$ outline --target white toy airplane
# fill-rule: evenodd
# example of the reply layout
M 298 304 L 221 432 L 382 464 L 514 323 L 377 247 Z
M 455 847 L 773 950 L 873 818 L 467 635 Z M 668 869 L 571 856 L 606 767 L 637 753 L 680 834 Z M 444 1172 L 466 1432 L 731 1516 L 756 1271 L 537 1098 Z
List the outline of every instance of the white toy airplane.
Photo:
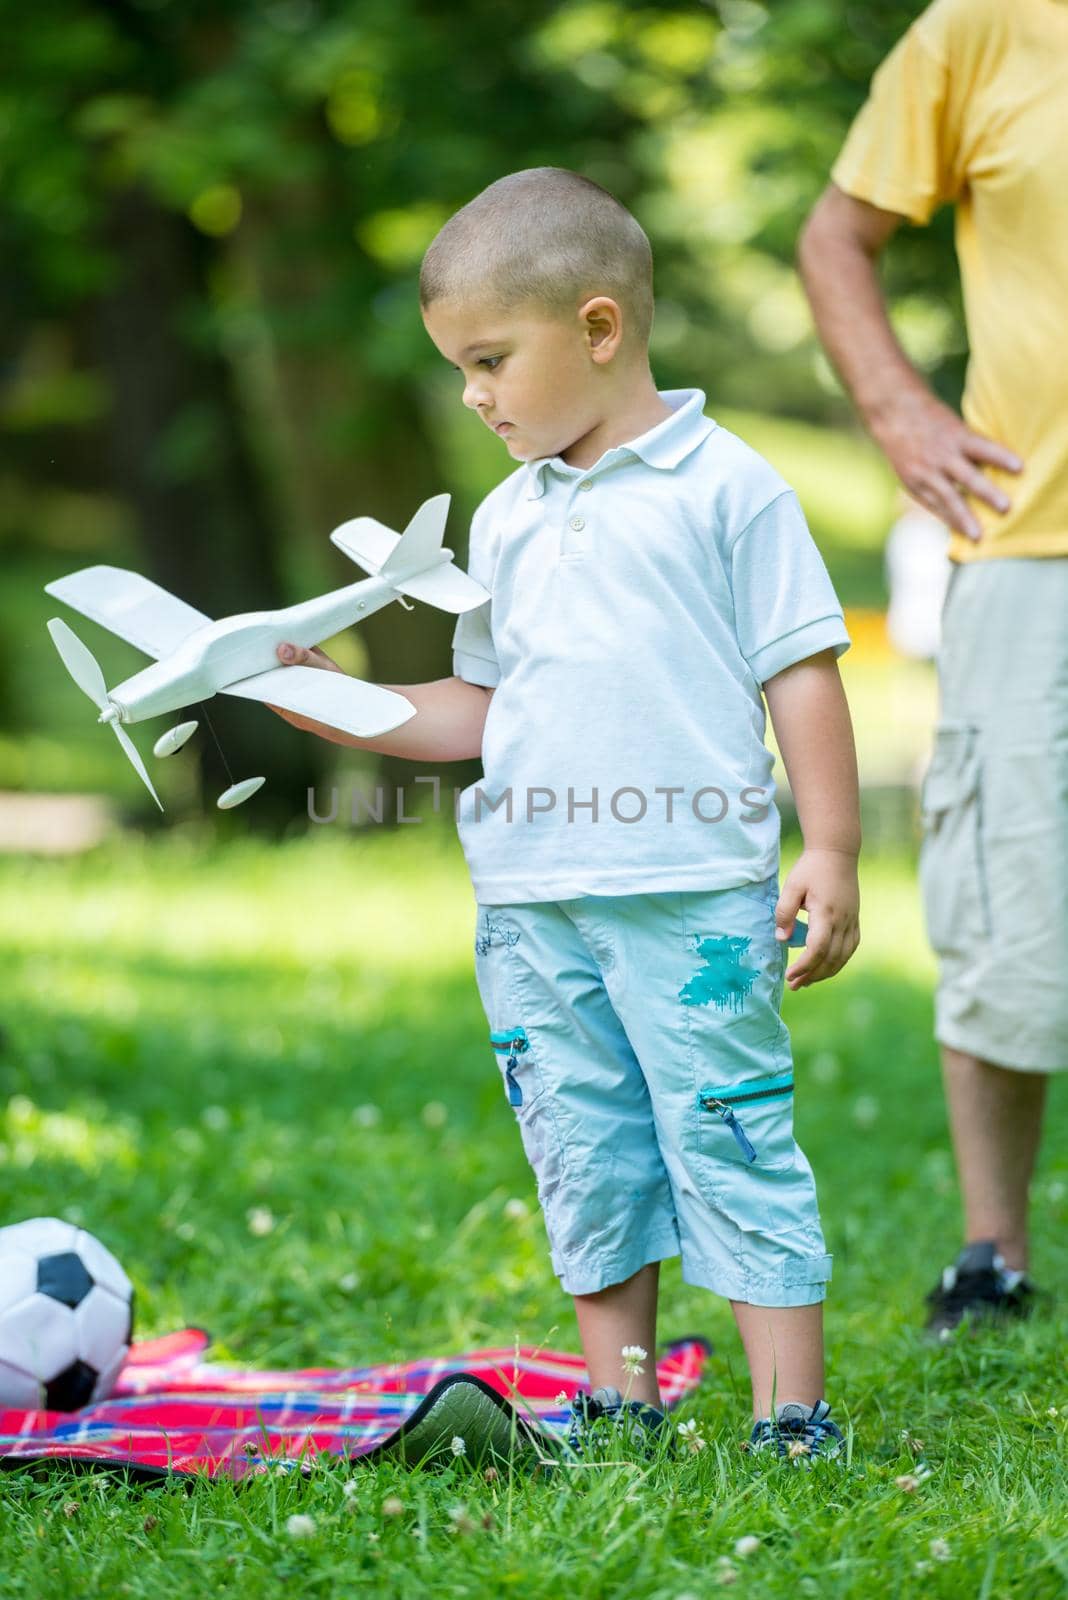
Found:
M 78 636 L 58 617 L 48 621 L 49 632 L 71 677 L 100 710 L 99 722 L 110 725 L 131 762 L 162 811 L 162 804 L 125 725 L 203 701 L 220 692 L 269 703 L 367 739 L 401 726 L 416 710 L 404 696 L 357 679 L 304 666 L 282 667 L 275 650 L 283 640 L 310 648 L 406 594 L 455 614 L 470 610 L 489 599 L 487 591 L 453 563 L 453 552 L 442 544 L 450 497 L 446 494 L 425 501 L 401 536 L 371 518 L 359 517 L 333 530 L 330 540 L 373 577 L 286 608 L 241 614 L 215 621 L 137 573 L 105 565 L 92 566 L 45 585 L 46 591 L 156 659 L 108 692 L 100 666 Z M 198 725 L 190 720 L 170 729 L 155 742 L 154 754 L 165 757 L 183 746 Z M 266 781 L 260 776 L 231 785 L 216 803 L 225 810 L 244 801 Z

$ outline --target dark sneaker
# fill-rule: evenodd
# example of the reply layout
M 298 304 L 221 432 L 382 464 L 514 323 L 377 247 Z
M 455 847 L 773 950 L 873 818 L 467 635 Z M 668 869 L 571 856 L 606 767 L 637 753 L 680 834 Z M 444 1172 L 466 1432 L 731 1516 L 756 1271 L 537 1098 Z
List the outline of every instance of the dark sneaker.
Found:
M 777 1406 L 774 1419 L 762 1419 L 754 1425 L 748 1447 L 751 1453 L 769 1451 L 779 1456 L 789 1458 L 795 1465 L 807 1467 L 816 1456 L 831 1460 L 838 1456 L 846 1442 L 836 1424 L 829 1420 L 830 1407 L 823 1399 L 810 1408 L 799 1403 L 785 1403 Z
M 609 1455 L 613 1452 L 615 1440 L 621 1438 L 628 1444 L 634 1443 L 649 1459 L 657 1455 L 660 1436 L 666 1422 L 665 1414 L 651 1404 L 635 1400 L 625 1401 L 619 1390 L 613 1387 L 599 1387 L 589 1394 L 580 1391 L 572 1400 L 566 1441 L 571 1451 L 580 1456 L 588 1458 L 600 1455 L 599 1446 L 607 1446 Z
M 945 1268 L 939 1282 L 925 1298 L 930 1311 L 924 1328 L 929 1337 L 943 1339 L 949 1337 L 965 1318 L 988 1322 L 1027 1317 L 1032 1310 L 1038 1291 L 1023 1272 L 1008 1269 L 993 1242 L 979 1242 L 966 1245 L 953 1264 Z

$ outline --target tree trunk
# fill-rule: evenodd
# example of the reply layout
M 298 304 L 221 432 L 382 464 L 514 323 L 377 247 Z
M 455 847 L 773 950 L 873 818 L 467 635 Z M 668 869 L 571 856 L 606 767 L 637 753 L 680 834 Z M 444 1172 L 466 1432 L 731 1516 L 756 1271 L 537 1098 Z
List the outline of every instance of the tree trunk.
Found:
M 206 278 L 214 243 L 201 238 L 183 218 L 161 208 L 144 190 L 134 188 L 115 195 L 106 232 L 118 269 L 114 287 L 100 302 L 98 324 L 101 358 L 113 388 L 110 434 L 116 484 L 136 513 L 148 573 L 163 586 L 214 617 L 284 604 L 278 557 L 278 532 L 243 428 L 241 410 L 227 362 L 189 326 L 206 302 Z M 316 745 L 263 709 L 214 697 L 206 711 L 226 755 L 224 762 L 208 729 L 201 738 L 202 781 L 208 804 L 232 781 L 262 773 L 267 786 L 244 816 L 253 825 L 272 826 L 306 812 L 307 790 L 319 777 L 323 758 Z

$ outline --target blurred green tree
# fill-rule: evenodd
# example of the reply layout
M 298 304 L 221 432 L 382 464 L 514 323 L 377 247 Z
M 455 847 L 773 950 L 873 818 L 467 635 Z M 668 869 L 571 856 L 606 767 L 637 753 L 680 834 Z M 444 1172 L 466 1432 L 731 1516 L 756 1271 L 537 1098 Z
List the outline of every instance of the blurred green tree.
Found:
M 792 264 L 794 240 L 876 65 L 919 6 L 864 7 L 841 0 L 721 0 L 708 4 L 471 0 L 443 9 L 423 0 L 211 0 L 43 0 L 30 11 L 3 0 L 7 86 L 0 90 L 0 270 L 7 293 L 0 328 L 7 351 L 0 425 L 17 475 L 113 487 L 134 512 L 146 571 L 213 613 L 279 602 L 298 574 L 347 581 L 323 541 L 326 528 L 359 510 L 401 527 L 420 500 L 449 482 L 438 410 L 459 400 L 420 324 L 416 288 L 421 251 L 448 214 L 503 172 L 537 164 L 568 165 L 604 183 L 643 220 L 656 249 L 658 298 L 653 361 L 661 384 L 704 382 L 713 402 L 840 420 L 847 408 L 817 353 Z M 928 230 L 906 230 L 887 268 L 900 327 L 911 352 L 950 399 L 959 385 L 962 342 L 946 216 Z M 269 771 L 271 794 L 290 811 L 316 773 L 313 746 L 280 725 L 269 742 L 234 708 L 217 714 L 236 769 Z M 445 669 L 451 620 L 424 608 L 417 626 L 401 627 L 390 609 L 361 629 L 377 681 L 416 681 Z M 460 429 L 475 466 L 461 477 L 461 512 L 512 464 Z M 58 326 L 67 355 L 33 399 L 32 352 Z M 412 775 L 409 764 L 384 762 L 387 783 Z M 445 782 L 470 781 L 474 768 L 443 770 Z

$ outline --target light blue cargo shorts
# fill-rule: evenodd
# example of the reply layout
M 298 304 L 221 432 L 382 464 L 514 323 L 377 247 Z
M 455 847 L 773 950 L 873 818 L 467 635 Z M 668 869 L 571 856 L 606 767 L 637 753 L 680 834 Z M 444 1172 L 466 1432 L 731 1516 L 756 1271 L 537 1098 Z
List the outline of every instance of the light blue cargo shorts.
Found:
M 789 1033 L 780 1015 L 788 948 L 774 937 L 775 878 L 732 888 L 477 906 L 476 975 L 501 1078 L 537 1182 L 555 1271 L 568 1294 L 589 1294 L 623 1281 L 648 1263 L 681 1254 L 683 1279 L 734 1300 L 767 1306 L 798 1306 L 823 1300 L 832 1265 L 822 1236 L 812 1170 L 793 1135 L 794 1078 Z

